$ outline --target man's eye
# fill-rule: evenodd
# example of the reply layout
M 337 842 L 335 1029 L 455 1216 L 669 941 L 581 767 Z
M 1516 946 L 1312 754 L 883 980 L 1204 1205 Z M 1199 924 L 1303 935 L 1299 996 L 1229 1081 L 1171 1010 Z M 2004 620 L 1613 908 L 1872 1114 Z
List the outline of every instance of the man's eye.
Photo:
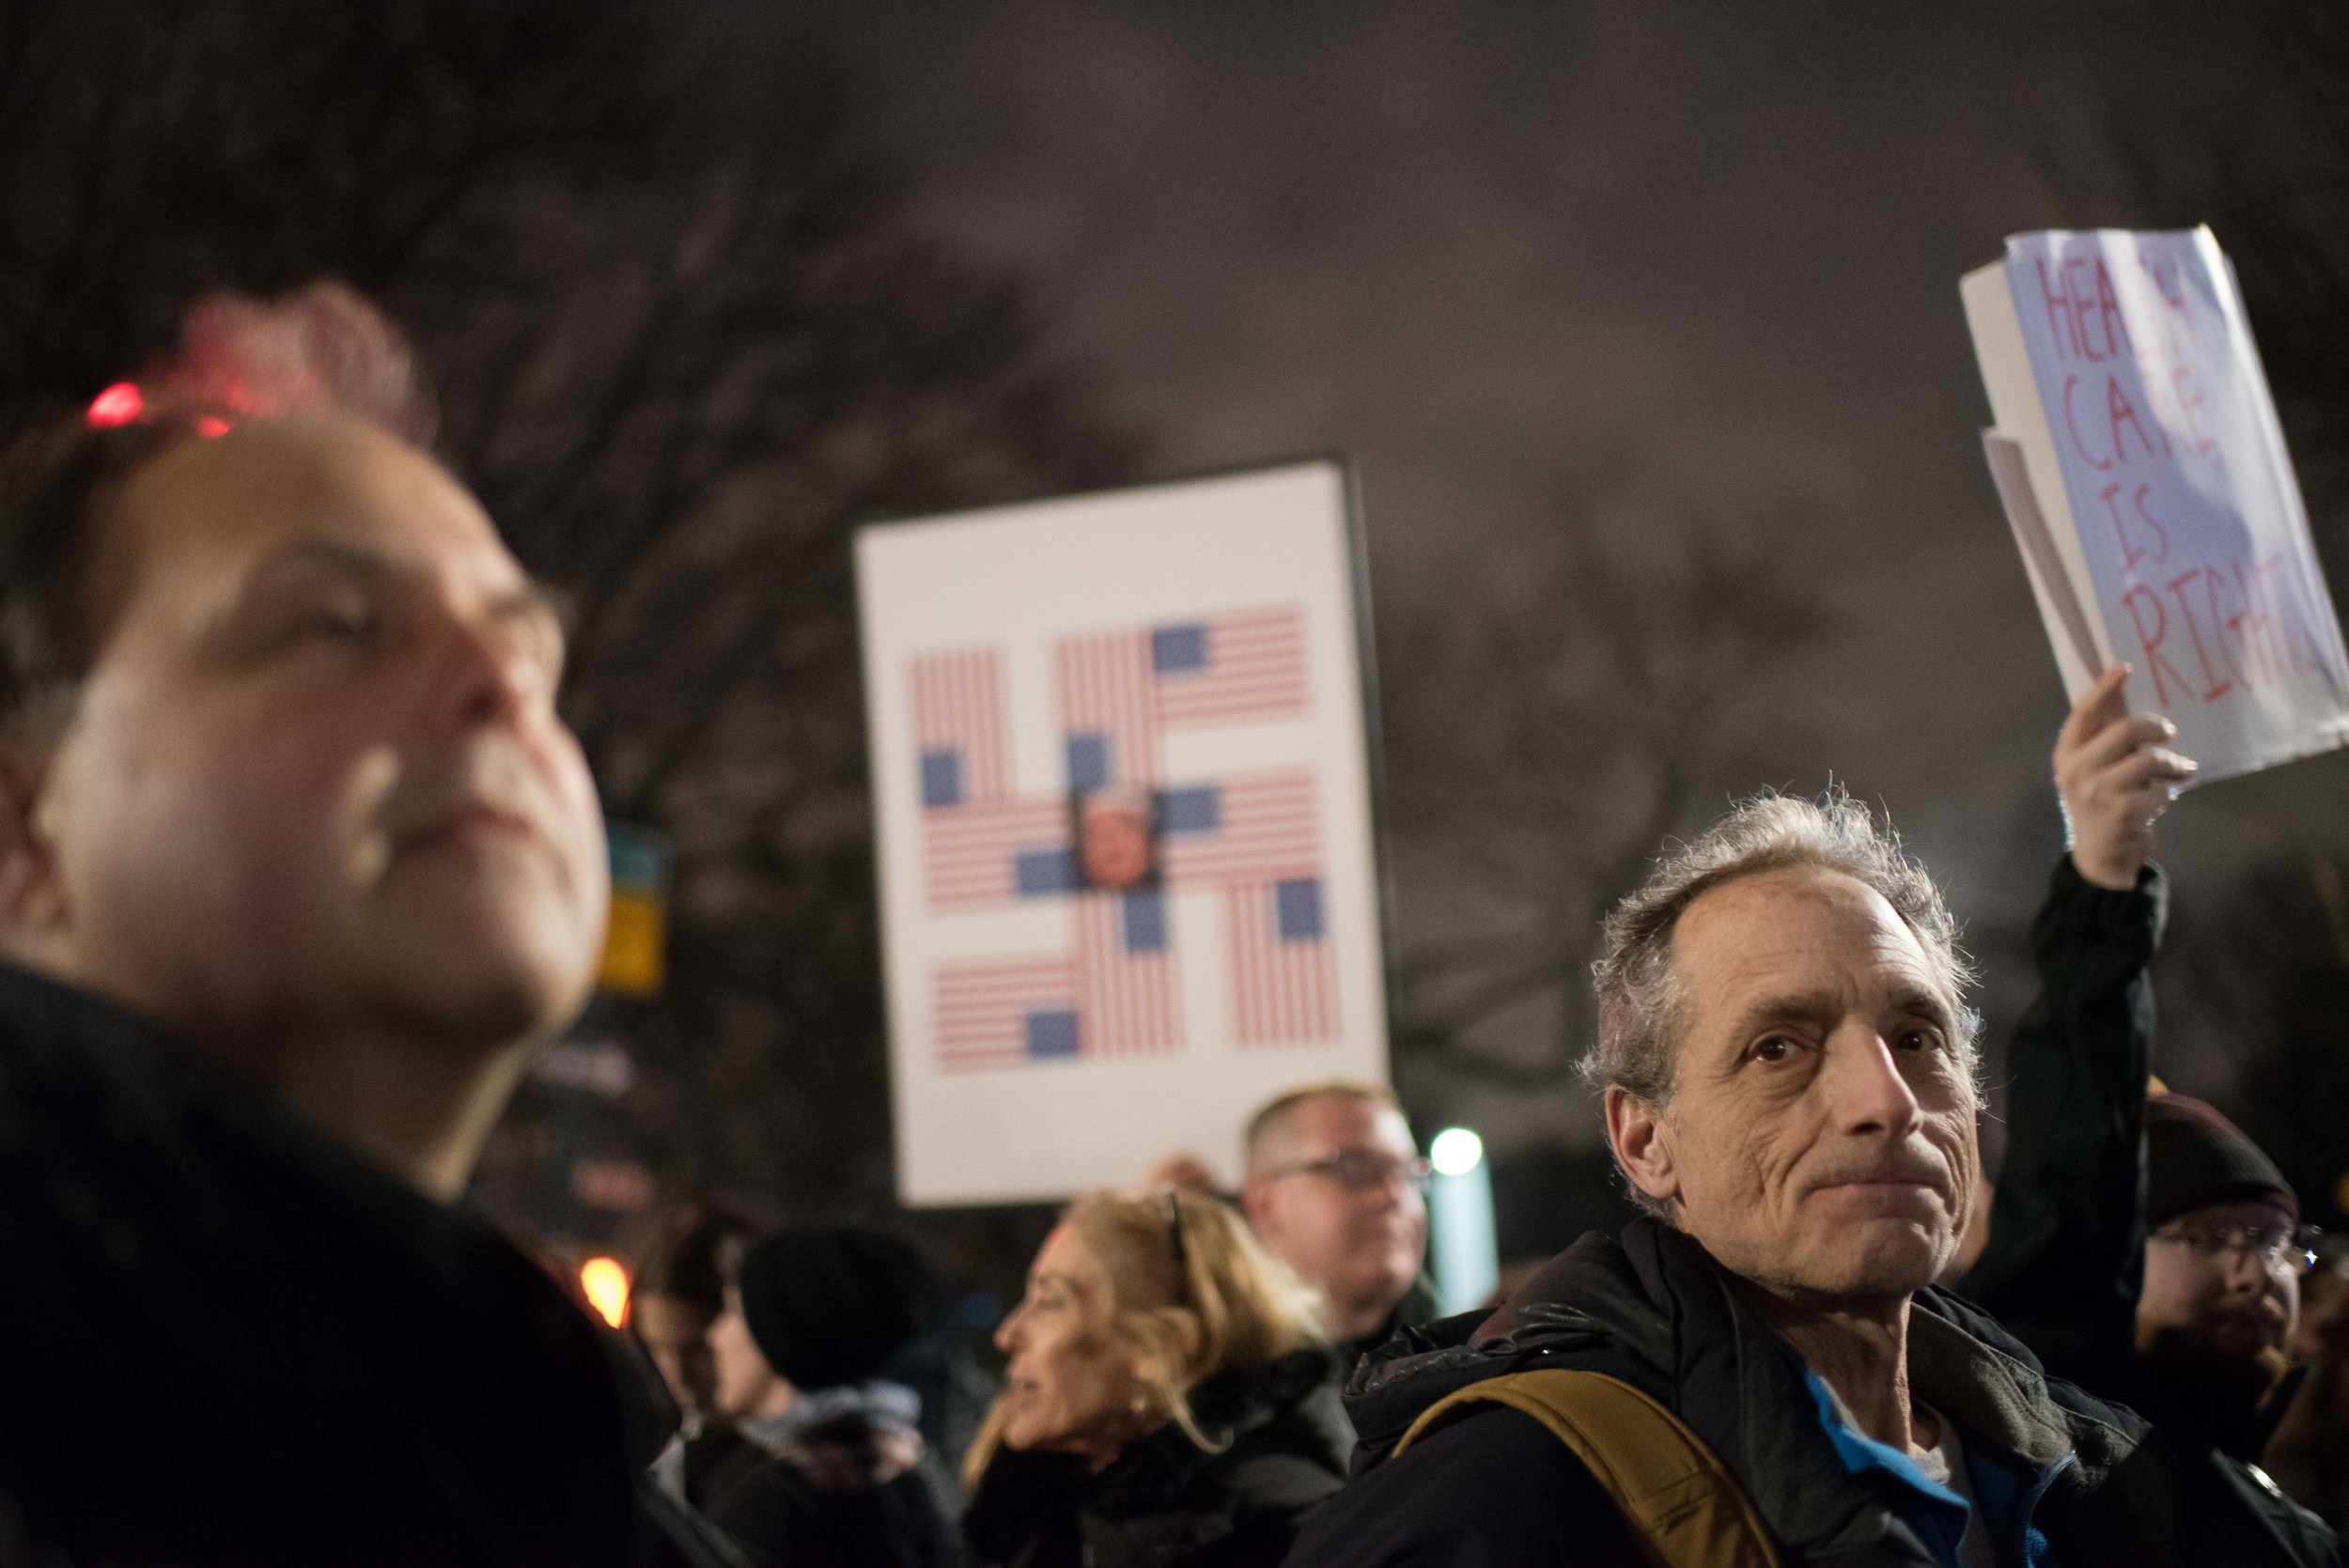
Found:
M 1941 1045 L 1941 1037 L 1937 1031 L 1927 1029 L 1912 1029 L 1903 1032 L 1898 1035 L 1896 1043 L 1904 1050 L 1920 1052 L 1935 1050 Z
M 1793 1053 L 1795 1047 L 1793 1042 L 1782 1036 L 1770 1036 L 1759 1041 L 1753 1048 L 1752 1055 L 1757 1060 L 1768 1063 L 1783 1062 Z
M 357 644 L 373 637 L 379 621 L 370 607 L 353 601 L 309 607 L 291 616 L 285 625 L 294 641 Z

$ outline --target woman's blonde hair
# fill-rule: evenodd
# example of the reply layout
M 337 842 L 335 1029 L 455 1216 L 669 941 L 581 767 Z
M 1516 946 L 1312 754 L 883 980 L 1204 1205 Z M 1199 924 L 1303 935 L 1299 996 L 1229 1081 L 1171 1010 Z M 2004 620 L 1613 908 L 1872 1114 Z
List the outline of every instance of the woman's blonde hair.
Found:
M 1318 1299 L 1284 1265 L 1265 1251 L 1236 1210 L 1213 1198 L 1167 1191 L 1133 1196 L 1105 1189 L 1080 1196 L 1062 1216 L 1105 1269 L 1109 1299 L 1092 1303 L 1096 1327 L 1114 1349 L 1130 1357 L 1147 1413 L 1174 1422 L 1202 1450 L 1216 1451 L 1230 1439 L 1204 1431 L 1190 1407 L 1190 1391 L 1217 1372 L 1262 1364 L 1323 1341 L 1316 1325 Z M 1001 1445 L 1006 1407 L 1000 1397 L 965 1457 L 965 1481 L 974 1488 Z

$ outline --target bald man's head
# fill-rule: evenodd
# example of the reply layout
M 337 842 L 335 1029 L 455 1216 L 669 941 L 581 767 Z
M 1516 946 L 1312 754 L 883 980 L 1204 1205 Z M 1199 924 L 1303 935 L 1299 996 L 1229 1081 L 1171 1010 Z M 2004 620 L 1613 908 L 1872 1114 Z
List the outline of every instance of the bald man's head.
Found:
M 0 556 L 39 567 L 1 592 L 5 812 L 0 814 L 0 949 L 202 1038 L 236 1039 L 246 1051 L 338 1028 L 406 1032 L 459 1054 L 551 1032 L 583 1001 L 599 953 L 607 895 L 599 815 L 582 754 L 553 709 L 563 632 L 545 597 L 515 562 L 475 500 L 428 455 L 370 423 L 333 412 L 242 422 L 218 439 L 192 439 L 165 425 L 55 439 L 0 491 Z
M 1241 1197 L 1249 1219 L 1267 1247 L 1324 1295 L 1331 1335 L 1353 1340 L 1377 1331 L 1417 1277 L 1424 1261 L 1426 1212 L 1418 1184 L 1424 1169 L 1408 1128 L 1391 1094 L 1377 1085 L 1341 1081 L 1305 1086 L 1269 1103 L 1252 1118 L 1246 1134 L 1247 1176 Z
M 1392 1091 L 1381 1085 L 1347 1078 L 1305 1084 L 1287 1091 L 1255 1110 L 1243 1132 L 1243 1162 L 1249 1174 L 1292 1159 L 1299 1139 L 1299 1125 L 1309 1106 L 1321 1101 L 1338 1101 L 1364 1106 L 1375 1113 L 1380 1110 L 1391 1110 L 1400 1117 L 1400 1108 Z

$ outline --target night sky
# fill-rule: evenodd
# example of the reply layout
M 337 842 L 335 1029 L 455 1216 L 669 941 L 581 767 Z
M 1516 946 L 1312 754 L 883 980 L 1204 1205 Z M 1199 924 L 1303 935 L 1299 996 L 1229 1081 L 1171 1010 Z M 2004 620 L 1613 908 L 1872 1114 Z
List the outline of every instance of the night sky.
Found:
M 2113 151 L 2232 111 L 2259 70 L 2246 8 L 1667 6 L 996 3 L 973 8 L 848 0 L 812 11 L 868 87 L 871 135 L 912 177 L 919 217 L 941 235 L 1034 281 L 1060 349 L 1094 366 L 1112 409 L 1155 438 L 1153 472 L 1169 475 L 1334 448 L 1359 465 L 1378 600 L 1392 604 L 1462 572 L 1503 577 L 1544 553 L 1560 480 L 1596 468 L 1691 505 L 1779 516 L 1772 546 L 1819 591 L 1829 630 L 1756 702 L 1757 784 L 1816 788 L 1831 774 L 1888 806 L 1983 941 L 1999 985 L 2021 984 L 2010 948 L 2060 841 L 2045 760 L 2063 707 L 2060 684 L 1979 453 L 1987 415 L 1955 290 L 1962 272 L 1996 257 L 2009 231 L 2128 220 Z M 2182 897 L 2254 845 L 2349 842 L 2333 808 L 2349 764 L 2337 756 L 2190 797 L 2163 827 Z M 2023 999 L 1991 996 L 1993 1024 Z

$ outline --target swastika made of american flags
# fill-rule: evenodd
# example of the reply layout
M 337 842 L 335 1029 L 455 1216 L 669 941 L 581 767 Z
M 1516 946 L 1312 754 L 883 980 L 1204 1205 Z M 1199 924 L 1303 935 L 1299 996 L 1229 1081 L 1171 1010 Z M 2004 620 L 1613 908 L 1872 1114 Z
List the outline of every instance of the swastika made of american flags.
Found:
M 1311 706 L 1301 606 L 1243 608 L 1183 623 L 1088 631 L 1061 638 L 1050 650 L 1064 788 L 1020 792 L 1012 776 L 1012 720 L 1003 650 L 985 646 L 927 652 L 910 659 L 908 677 L 918 761 L 925 896 L 933 914 L 976 913 L 1039 900 L 1066 907 L 1070 935 L 1065 950 L 937 962 L 930 977 L 940 1065 L 952 1070 L 1003 1068 L 1070 1059 L 1177 1054 L 1185 1046 L 1181 967 L 1185 961 L 1222 966 L 1233 1037 L 1245 1048 L 1332 1040 L 1339 1014 L 1333 956 L 1321 917 L 1322 848 L 1315 772 L 1303 768 L 1250 769 L 1211 778 L 1167 777 L 1167 735 L 1300 718 Z M 1147 882 L 1117 889 L 1090 886 L 1072 828 L 1072 799 L 1108 788 L 1143 788 L 1155 803 L 1158 862 Z M 1195 893 L 1214 898 L 1224 928 L 1220 952 L 1178 952 L 1171 901 Z

